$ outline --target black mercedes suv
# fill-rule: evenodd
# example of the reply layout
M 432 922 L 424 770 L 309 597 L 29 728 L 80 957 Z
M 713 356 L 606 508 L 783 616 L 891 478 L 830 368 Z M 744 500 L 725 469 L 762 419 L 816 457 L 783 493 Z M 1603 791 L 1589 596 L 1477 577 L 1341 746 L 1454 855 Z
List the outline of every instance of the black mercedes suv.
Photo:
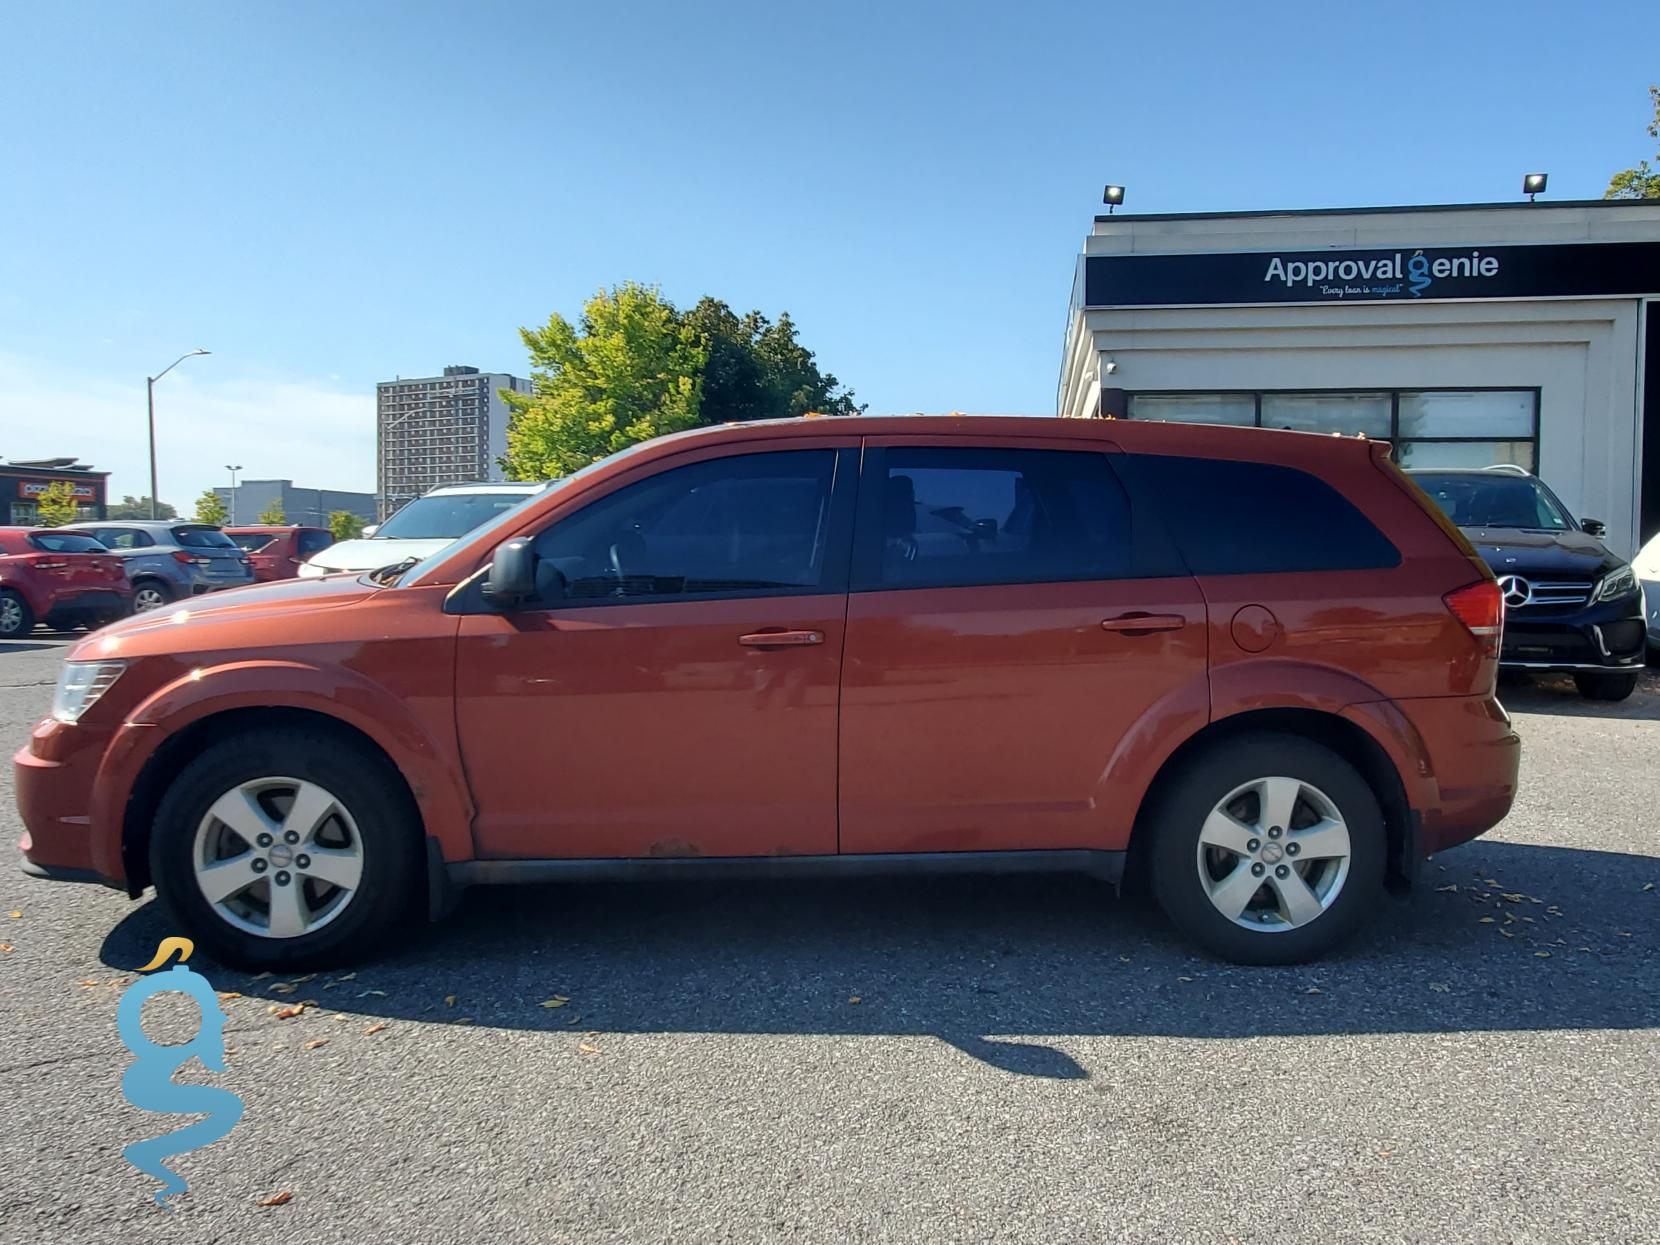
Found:
M 1581 695 L 1596 700 L 1623 700 L 1634 692 L 1645 657 L 1646 631 L 1642 592 L 1632 567 L 1608 551 L 1598 538 L 1607 530 L 1597 519 L 1577 521 L 1544 483 L 1519 467 L 1500 466 L 1481 469 L 1415 469 L 1409 474 L 1475 545 L 1498 579 L 1506 605 L 1500 668 L 1572 674 Z

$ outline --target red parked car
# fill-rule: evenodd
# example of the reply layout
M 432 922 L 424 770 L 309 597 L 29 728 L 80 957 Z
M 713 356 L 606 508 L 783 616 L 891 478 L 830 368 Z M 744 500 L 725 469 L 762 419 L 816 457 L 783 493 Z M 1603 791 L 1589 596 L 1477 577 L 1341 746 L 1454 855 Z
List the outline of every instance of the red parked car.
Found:
M 336 542 L 329 529 L 312 527 L 259 525 L 222 528 L 223 532 L 247 554 L 257 582 L 265 582 L 295 577 L 299 566 L 316 553 Z
M 361 955 L 417 907 L 440 915 L 462 885 L 675 872 L 776 875 L 921 869 L 1074 870 L 1145 877 L 1172 921 L 1211 953 L 1246 963 L 1298 962 L 1331 949 L 1370 916 L 1388 880 L 1409 886 L 1423 857 L 1480 835 L 1506 815 L 1515 794 L 1520 744 L 1495 693 L 1503 603 L 1492 575 L 1462 535 L 1375 442 L 1291 432 L 1156 423 L 993 418 L 860 417 L 723 425 L 645 442 L 563 479 L 425 559 L 366 575 L 299 579 L 191 601 L 184 617 L 138 616 L 79 643 L 66 661 L 52 712 L 15 759 L 27 868 L 46 877 L 100 880 L 137 894 L 153 883 L 175 923 L 224 961 L 282 969 Z
M 79 625 L 96 627 L 131 613 L 133 592 L 123 561 L 95 539 L 79 533 L 49 528 L 0 527 L 0 638 L 16 638 L 28 634 L 39 621 L 62 630 Z

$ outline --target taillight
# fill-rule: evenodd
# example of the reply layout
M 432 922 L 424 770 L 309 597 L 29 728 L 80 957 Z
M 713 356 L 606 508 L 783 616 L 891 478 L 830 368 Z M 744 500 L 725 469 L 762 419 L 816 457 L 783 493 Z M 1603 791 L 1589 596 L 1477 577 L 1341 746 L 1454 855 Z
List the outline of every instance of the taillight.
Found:
M 194 555 L 184 551 L 180 550 L 172 552 L 172 557 L 180 563 L 206 566 L 211 563 L 211 559 Z
M 62 569 L 68 566 L 67 562 L 46 557 L 34 557 L 27 559 L 28 564 L 35 569 L 44 570 Z
M 1501 640 L 1504 612 L 1503 596 L 1495 580 L 1487 579 L 1463 587 L 1446 594 L 1443 599 L 1450 612 L 1478 639 L 1487 655 L 1497 656 Z

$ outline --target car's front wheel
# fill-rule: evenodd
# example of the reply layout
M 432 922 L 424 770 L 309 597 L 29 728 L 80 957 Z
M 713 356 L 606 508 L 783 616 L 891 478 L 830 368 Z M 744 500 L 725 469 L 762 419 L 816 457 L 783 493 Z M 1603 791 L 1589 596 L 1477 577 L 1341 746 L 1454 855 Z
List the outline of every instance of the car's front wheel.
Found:
M 1335 752 L 1300 736 L 1264 732 L 1220 743 L 1185 761 L 1163 784 L 1147 826 L 1152 835 L 1150 862 L 1154 893 L 1173 923 L 1205 949 L 1222 958 L 1245 964 L 1286 964 L 1317 958 L 1350 936 L 1373 909 L 1382 889 L 1386 857 L 1385 828 L 1376 796 L 1356 769 Z
M 408 915 L 418 879 L 420 841 L 414 810 L 400 779 L 383 758 L 335 733 L 283 729 L 242 733 L 214 744 L 184 768 L 160 802 L 150 841 L 150 865 L 158 894 L 173 917 L 215 958 L 240 967 L 279 970 L 324 967 L 366 954 Z
M 1574 674 L 1574 682 L 1581 696 L 1587 699 L 1602 701 L 1621 701 L 1630 697 L 1638 686 L 1639 672 L 1606 674 L 1591 672 Z

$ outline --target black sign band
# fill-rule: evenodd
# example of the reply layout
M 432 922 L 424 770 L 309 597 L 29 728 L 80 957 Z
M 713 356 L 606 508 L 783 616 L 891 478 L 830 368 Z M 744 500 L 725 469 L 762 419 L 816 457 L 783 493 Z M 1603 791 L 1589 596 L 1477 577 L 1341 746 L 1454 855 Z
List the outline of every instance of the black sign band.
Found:
M 1445 248 L 1415 248 L 1085 257 L 1084 299 L 1086 307 L 1217 304 L 1310 303 L 1660 294 L 1660 241 Z

